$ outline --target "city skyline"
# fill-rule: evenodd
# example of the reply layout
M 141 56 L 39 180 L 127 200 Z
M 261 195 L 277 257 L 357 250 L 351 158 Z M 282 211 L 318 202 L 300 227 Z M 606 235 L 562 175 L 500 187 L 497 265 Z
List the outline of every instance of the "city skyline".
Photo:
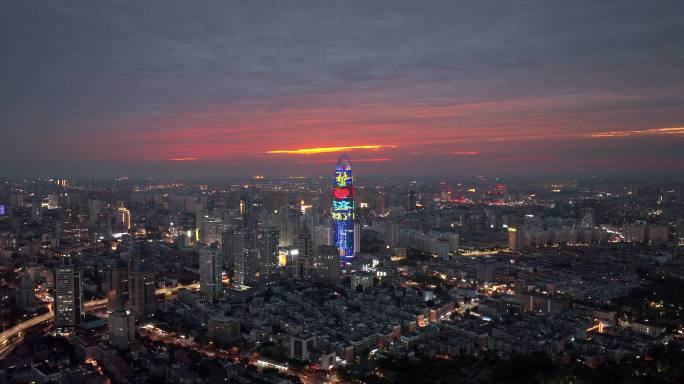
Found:
M 668 383 L 684 383 L 684 0 L 469 1 L 465 0 L 205 0 L 0 0 L 0 369 L 0 384 L 47 383 L 137 384 L 368 384 Z
M 588 177 L 538 178 L 386 178 L 377 184 L 351 164 L 355 157 L 342 154 L 326 177 L 251 177 L 223 181 L 195 178 L 164 180 L 159 178 L 75 179 L 4 179 L 0 186 L 0 310 L 0 380 L 20 384 L 29 376 L 37 382 L 186 383 L 387 383 L 448 382 L 458 374 L 471 384 L 561 381 L 587 383 L 610 374 L 614 382 L 633 382 L 635 376 L 649 381 L 680 382 L 682 369 L 684 260 L 684 180 Z M 368 182 L 357 185 L 356 176 Z M 513 377 L 512 367 L 522 366 Z
M 298 174 L 326 175 L 335 158 L 345 151 L 354 157 L 355 166 L 366 175 L 471 175 L 516 174 L 680 175 L 684 165 L 684 72 L 681 64 L 684 57 L 684 5 L 680 2 L 544 2 L 483 4 L 462 2 L 344 2 L 309 2 L 305 4 L 210 2 L 202 6 L 178 1 L 160 3 L 24 2 L 4 0 L 0 14 L 0 50 L 6 53 L 0 64 L 0 128 L 5 146 L 0 155 L 0 173 L 9 176 L 236 176 L 253 174 L 286 175 L 296 168 Z
M 0 0 L 0 384 L 49 383 L 128 384 L 368 384 L 666 383 L 684 383 L 684 0 L 469 1 L 465 0 L 205 0 Z

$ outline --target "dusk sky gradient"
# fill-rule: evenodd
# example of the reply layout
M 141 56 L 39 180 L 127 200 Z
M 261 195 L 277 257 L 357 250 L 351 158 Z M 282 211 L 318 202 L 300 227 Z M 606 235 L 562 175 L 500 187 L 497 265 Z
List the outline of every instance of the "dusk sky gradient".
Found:
M 659 174 L 681 175 L 684 168 L 684 1 L 333 1 L 0 1 L 0 129 L 3 144 L 0 153 L 0 175 L 11 176 L 195 176 L 327 174 L 341 152 L 347 152 L 358 173 L 403 175 L 604 174 L 636 175 Z M 312 148 L 334 148 L 327 150 L 298 151 Z

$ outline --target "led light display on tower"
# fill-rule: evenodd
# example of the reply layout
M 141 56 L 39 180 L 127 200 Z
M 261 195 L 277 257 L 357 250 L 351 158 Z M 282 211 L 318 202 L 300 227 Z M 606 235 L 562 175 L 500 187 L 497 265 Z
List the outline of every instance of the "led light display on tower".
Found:
M 341 264 L 346 265 L 350 263 L 354 255 L 354 193 L 352 171 L 349 158 L 343 154 L 338 160 L 335 171 L 335 175 L 333 185 L 333 203 L 331 212 L 333 221 L 333 241 L 339 252 Z

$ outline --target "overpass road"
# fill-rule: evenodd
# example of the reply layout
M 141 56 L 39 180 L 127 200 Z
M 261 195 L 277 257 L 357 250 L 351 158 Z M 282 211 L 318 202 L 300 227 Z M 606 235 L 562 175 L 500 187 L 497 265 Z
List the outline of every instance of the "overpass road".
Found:
M 51 306 L 50 307 L 50 311 L 44 314 L 25 320 L 6 330 L 0 333 L 0 356 L 4 356 L 9 348 L 10 349 L 17 344 L 11 340 L 17 337 L 22 337 L 23 333 L 27 330 L 42 323 L 52 320 L 54 316 Z M 158 295 L 170 295 L 176 293 L 178 290 L 183 289 L 195 290 L 199 289 L 199 283 L 193 283 L 185 285 L 179 285 L 175 287 L 158 288 L 155 293 Z M 109 301 L 105 298 L 88 301 L 84 305 L 85 309 L 87 310 L 105 305 Z

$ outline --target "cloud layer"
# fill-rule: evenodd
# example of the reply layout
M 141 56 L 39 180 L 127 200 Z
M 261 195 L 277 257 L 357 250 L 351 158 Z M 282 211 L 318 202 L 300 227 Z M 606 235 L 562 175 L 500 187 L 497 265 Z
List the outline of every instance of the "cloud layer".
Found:
M 7 145 L 0 153 L 0 172 L 9 175 L 49 175 L 188 174 L 301 173 L 326 171 L 329 154 L 313 154 L 305 161 L 294 154 L 265 154 L 275 150 L 383 145 L 353 152 L 368 173 L 612 173 L 680 173 L 684 166 L 684 81 L 684 3 L 680 1 L 476 2 L 444 1 L 306 1 L 302 2 L 182 1 L 65 1 L 33 2 L 0 0 L 0 130 Z

